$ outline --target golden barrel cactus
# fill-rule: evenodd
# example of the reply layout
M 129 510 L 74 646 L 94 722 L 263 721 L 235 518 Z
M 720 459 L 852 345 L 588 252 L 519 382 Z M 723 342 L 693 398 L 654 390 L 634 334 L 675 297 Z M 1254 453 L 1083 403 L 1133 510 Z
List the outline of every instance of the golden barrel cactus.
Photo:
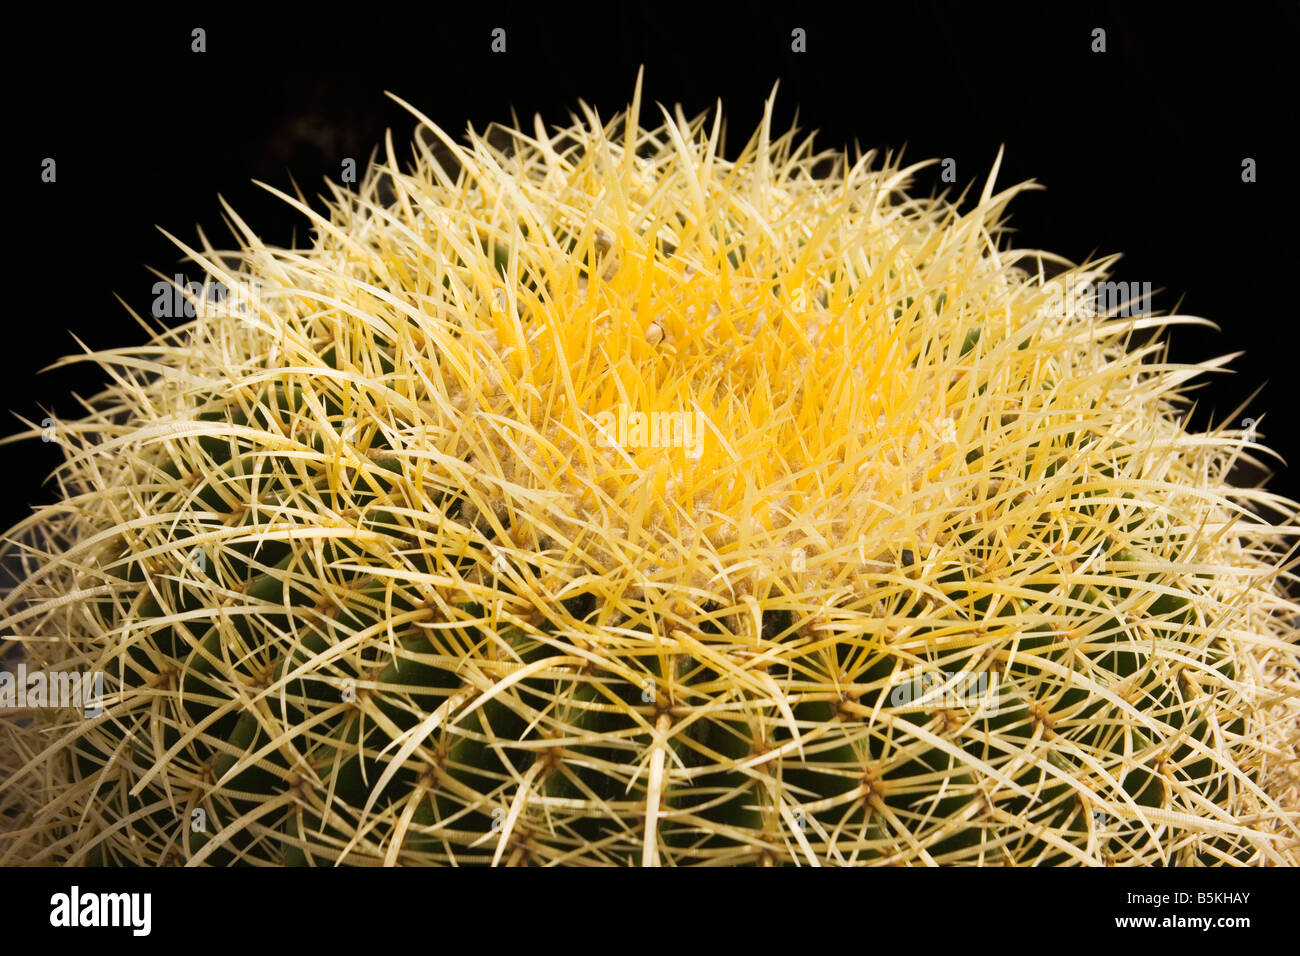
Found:
M 1286 864 L 1298 861 L 1296 606 L 1287 594 L 1296 505 L 1229 479 L 1234 464 L 1259 452 L 1252 429 L 1188 430 L 1183 385 L 1208 367 L 1169 363 L 1159 332 L 1179 321 L 1088 294 L 1107 279 L 1110 259 L 1079 266 L 1003 243 L 1004 210 L 1022 186 L 994 191 L 996 168 L 971 208 L 908 192 L 915 170 L 888 156 L 820 152 L 793 131 L 775 136 L 770 113 L 734 161 L 722 155 L 719 116 L 642 123 L 640 84 L 628 113 L 606 124 L 588 107 L 565 129 L 495 127 L 458 142 L 424 118 L 409 167 L 389 147 L 354 190 L 332 187 L 325 214 L 285 194 L 314 226 L 303 248 L 271 248 L 229 208 L 236 249 L 180 246 L 207 278 L 181 290 L 195 317 L 139 347 L 87 355 L 112 377 L 79 420 L 31 427 L 65 446 L 57 498 L 6 535 L 2 557 L 23 570 L 0 604 L 0 628 L 29 668 L 103 673 L 102 714 L 34 706 L 0 713 L 0 863 L 774 865 Z

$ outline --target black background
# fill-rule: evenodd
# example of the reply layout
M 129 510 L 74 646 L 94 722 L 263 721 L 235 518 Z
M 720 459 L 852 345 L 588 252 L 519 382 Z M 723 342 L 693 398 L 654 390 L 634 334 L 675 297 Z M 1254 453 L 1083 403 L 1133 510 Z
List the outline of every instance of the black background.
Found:
M 1010 206 L 1016 245 L 1052 250 L 1073 260 L 1123 251 L 1116 279 L 1152 282 L 1156 306 L 1211 318 L 1223 330 L 1175 329 L 1173 357 L 1189 362 L 1244 349 L 1231 374 L 1205 378 L 1193 422 L 1207 427 L 1263 385 L 1247 414 L 1263 420 L 1259 433 L 1289 461 L 1300 462 L 1300 430 L 1292 423 L 1300 162 L 1290 140 L 1299 102 L 1295 50 L 1300 34 L 1300 3 L 1231 4 L 1214 10 L 1178 4 L 1091 3 L 1039 9 L 925 2 L 842 6 L 626 5 L 616 2 L 593 7 L 485 4 L 397 9 L 387 4 L 151 13 L 63 13 L 52 5 L 36 8 L 37 19 L 9 36 L 9 91 L 11 248 L 0 365 L 0 408 L 34 418 L 76 414 L 75 392 L 90 396 L 105 380 L 92 366 L 36 374 L 81 341 L 93 349 L 141 344 L 146 336 L 113 294 L 147 315 L 154 279 L 145 266 L 172 273 L 180 255 L 155 226 L 192 241 L 198 224 L 219 244 L 225 240 L 218 193 L 272 244 L 303 236 L 303 219 L 251 180 L 315 195 L 349 156 L 362 165 L 389 127 L 403 158 L 415 121 L 383 92 L 400 94 L 452 133 L 537 112 L 560 123 L 583 97 L 607 119 L 628 104 L 639 65 L 645 64 L 646 118 L 655 100 L 696 114 L 724 101 L 730 154 L 744 144 L 778 78 L 777 123 L 820 130 L 820 146 L 906 147 L 903 158 L 954 157 L 960 186 L 982 184 L 1001 144 L 1006 147 L 999 185 L 1034 178 L 1048 189 L 1024 194 Z M 41 483 L 60 458 L 54 444 L 0 445 L 6 489 L 0 521 L 6 527 L 53 493 Z M 1300 467 L 1279 470 L 1270 487 L 1300 498 Z M 207 53 L 190 52 L 192 28 L 207 30 Z M 44 157 L 57 160 L 57 183 L 39 181 Z M 490 52 L 491 30 L 507 30 L 507 52 Z M 1240 181 L 1244 157 L 1257 160 L 1258 182 Z M 807 53 L 791 52 L 793 28 L 807 30 Z M 1107 53 L 1090 52 L 1095 27 L 1107 30 Z

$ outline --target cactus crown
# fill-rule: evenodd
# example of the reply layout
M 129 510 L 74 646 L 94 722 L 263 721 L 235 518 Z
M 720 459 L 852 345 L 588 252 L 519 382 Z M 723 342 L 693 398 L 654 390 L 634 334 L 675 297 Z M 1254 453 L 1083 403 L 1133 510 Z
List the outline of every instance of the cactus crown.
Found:
M 60 503 L 36 511 L 2 546 L 28 573 L 0 604 L 0 625 L 42 666 L 105 671 L 105 715 L 89 721 L 46 710 L 6 720 L 0 803 L 16 822 L 0 839 L 0 862 L 911 863 L 1296 862 L 1294 606 L 1281 584 L 1296 506 L 1258 489 L 1232 487 L 1228 470 L 1255 447 L 1238 431 L 1188 432 L 1181 388 L 1217 362 L 1178 366 L 1136 332 L 1199 319 L 1108 314 L 1072 304 L 1079 287 L 1106 278 L 1110 259 L 1048 275 L 1049 254 L 1003 248 L 1001 218 L 1019 186 L 995 193 L 996 166 L 973 208 L 907 193 L 913 172 L 888 155 L 819 152 L 793 132 L 773 137 L 770 111 L 735 161 L 720 153 L 720 116 L 641 127 L 640 84 L 628 114 L 604 124 L 590 108 L 562 130 L 493 128 L 458 143 L 425 118 L 413 168 L 402 171 L 391 145 L 354 192 L 332 186 L 326 215 L 283 193 L 315 226 L 307 248 L 271 249 L 227 206 L 238 249 L 180 246 L 208 275 L 196 319 L 138 349 L 90 354 L 115 380 L 78 421 L 61 425 Z

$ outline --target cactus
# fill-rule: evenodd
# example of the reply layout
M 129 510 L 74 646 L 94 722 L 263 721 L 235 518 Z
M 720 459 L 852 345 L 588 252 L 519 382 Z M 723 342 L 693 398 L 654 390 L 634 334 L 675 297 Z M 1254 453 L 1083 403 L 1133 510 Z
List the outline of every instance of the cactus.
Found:
M 1222 361 L 1183 366 L 1167 360 L 1163 330 L 1199 319 L 1094 307 L 1085 290 L 1107 280 L 1112 259 L 1078 265 L 1002 242 L 1005 207 L 1026 184 L 995 192 L 996 165 L 972 208 L 909 193 L 917 169 L 890 155 L 820 152 L 793 131 L 774 136 L 771 109 L 734 162 L 720 152 L 720 119 L 665 112 L 657 129 L 642 124 L 639 80 L 630 110 L 606 124 L 589 107 L 565 129 L 494 128 L 458 142 L 425 118 L 408 168 L 389 150 L 353 191 L 331 186 L 326 212 L 279 193 L 314 225 L 306 248 L 270 248 L 228 207 L 237 249 L 176 243 L 206 276 L 190 323 L 158 330 L 146 347 L 86 355 L 113 377 L 78 420 L 43 425 L 65 449 L 56 500 L 7 533 L 0 554 L 24 572 L 0 603 L 0 628 L 30 667 L 104 673 L 102 716 L 38 707 L 0 712 L 0 863 L 710 865 L 1290 864 L 1298 861 L 1296 607 L 1286 589 L 1297 505 L 1229 476 L 1263 451 L 1252 430 L 1189 431 L 1183 385 Z

